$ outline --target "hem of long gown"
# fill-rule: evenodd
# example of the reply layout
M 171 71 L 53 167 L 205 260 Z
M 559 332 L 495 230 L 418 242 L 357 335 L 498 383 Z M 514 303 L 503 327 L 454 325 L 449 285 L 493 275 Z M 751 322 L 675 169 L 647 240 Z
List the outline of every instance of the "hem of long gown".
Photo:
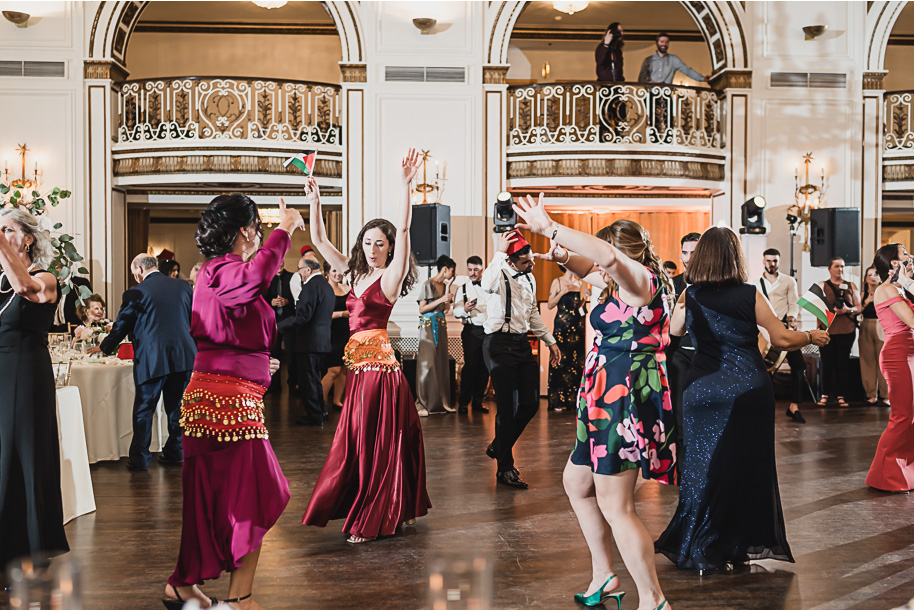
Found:
M 722 559 L 712 562 L 702 562 L 684 558 L 677 553 L 663 549 L 655 542 L 655 553 L 664 555 L 680 569 L 687 570 L 715 571 L 728 569 L 727 564 L 735 565 L 760 560 L 771 560 L 795 563 L 795 559 L 790 554 L 776 553 L 767 547 L 753 547 L 747 550 L 745 558 L 737 559 Z
M 193 578 L 194 582 L 182 582 L 174 579 L 174 573 L 167 579 L 167 584 L 176 587 L 198 585 L 203 585 L 206 580 L 216 580 L 222 577 L 223 572 L 230 574 L 244 565 L 239 561 L 245 556 L 261 547 L 264 538 L 266 534 L 264 536 L 256 540 L 256 546 L 253 546 L 245 552 L 232 559 L 231 564 L 227 560 L 219 570 L 209 570 L 201 571 L 198 576 Z

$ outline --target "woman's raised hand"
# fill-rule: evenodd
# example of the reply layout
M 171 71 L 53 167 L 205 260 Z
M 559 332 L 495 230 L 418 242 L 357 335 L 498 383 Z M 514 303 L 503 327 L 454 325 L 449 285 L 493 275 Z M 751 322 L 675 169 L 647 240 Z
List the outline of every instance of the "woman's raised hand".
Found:
M 548 250 L 543 253 L 533 253 L 533 257 L 547 261 L 564 261 L 567 254 L 567 250 L 560 246 L 554 241 L 550 239 L 550 245 Z
M 543 199 L 545 195 L 541 192 L 536 202 L 532 197 L 528 195 L 517 200 L 513 207 L 518 216 L 526 223 L 517 223 L 516 228 L 526 229 L 534 233 L 546 236 L 550 229 L 554 223 L 546 211 Z
M 403 179 L 406 184 L 409 184 L 416 174 L 419 167 L 419 153 L 414 149 L 412 147 L 402 161 Z
M 287 207 L 283 198 L 280 198 L 279 203 L 279 208 L 280 220 L 279 227 L 291 234 L 296 229 L 305 230 L 305 224 L 300 212 L 295 209 Z
M 313 176 L 309 176 L 306 180 L 304 191 L 305 189 L 305 194 L 308 199 L 310 206 L 315 207 L 320 207 L 320 200 L 319 187 L 317 181 Z

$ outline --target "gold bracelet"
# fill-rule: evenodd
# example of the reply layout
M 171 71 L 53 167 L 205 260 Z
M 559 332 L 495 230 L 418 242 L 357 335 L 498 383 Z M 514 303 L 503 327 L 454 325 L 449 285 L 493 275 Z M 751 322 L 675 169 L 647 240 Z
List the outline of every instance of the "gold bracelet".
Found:
M 811 333 L 810 331 L 806 331 L 808 338 L 807 346 L 808 344 L 812 344 L 812 338 Z
M 560 263 L 560 265 L 564 266 L 568 266 L 567 265 L 570 260 L 571 254 L 569 250 L 568 249 L 564 249 L 566 253 L 566 256 L 565 261 Z

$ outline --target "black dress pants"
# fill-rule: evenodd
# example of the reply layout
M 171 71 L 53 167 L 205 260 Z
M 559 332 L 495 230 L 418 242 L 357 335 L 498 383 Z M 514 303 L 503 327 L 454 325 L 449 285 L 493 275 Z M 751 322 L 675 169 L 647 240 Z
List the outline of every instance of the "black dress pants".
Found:
M 668 366 L 668 375 L 671 393 L 671 402 L 676 424 L 676 431 L 674 435 L 677 450 L 676 457 L 677 475 L 681 476 L 681 468 L 683 464 L 684 452 L 683 401 L 683 395 L 687 385 L 687 375 L 696 351 L 692 348 L 679 346 L 669 353 Z
M 800 404 L 803 400 L 803 382 L 806 370 L 805 361 L 801 350 L 788 351 L 786 358 L 791 370 L 791 373 L 790 402 Z
M 307 353 L 297 352 L 295 362 L 299 393 L 302 400 L 305 418 L 323 424 L 323 402 L 321 381 L 323 364 L 326 353 Z
M 481 408 L 489 377 L 489 372 L 484 359 L 483 350 L 483 344 L 486 337 L 485 331 L 481 326 L 465 324 L 461 333 L 461 338 L 464 357 L 464 365 L 462 370 L 459 406 L 468 406 L 471 402 L 474 408 Z
M 856 338 L 856 330 L 850 333 L 830 335 L 830 342 L 819 349 L 822 363 L 823 389 L 823 394 L 828 396 L 832 401 L 837 397 L 846 398 L 849 365 L 851 349 Z
M 133 411 L 133 435 L 129 449 L 129 462 L 140 469 L 148 467 L 151 457 L 150 448 L 153 418 L 160 397 L 162 397 L 164 408 L 168 421 L 168 439 L 162 448 L 162 454 L 165 459 L 175 461 L 183 461 L 182 430 L 179 423 L 181 403 L 184 391 L 190 379 L 191 371 L 171 373 L 161 377 L 157 377 L 135 386 L 135 397 Z
M 487 335 L 483 344 L 485 362 L 493 382 L 495 393 L 497 410 L 495 430 L 495 446 L 498 473 L 514 470 L 513 447 L 538 409 L 539 379 L 539 368 L 525 334 L 511 334 L 499 332 Z

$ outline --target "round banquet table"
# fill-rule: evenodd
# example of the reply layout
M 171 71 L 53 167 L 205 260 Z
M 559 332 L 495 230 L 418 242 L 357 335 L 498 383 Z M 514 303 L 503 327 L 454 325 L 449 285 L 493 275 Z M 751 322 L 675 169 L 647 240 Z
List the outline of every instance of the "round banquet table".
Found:
M 60 446 L 61 490 L 64 524 L 77 517 L 95 511 L 96 507 L 89 466 L 83 420 L 82 405 L 79 391 L 75 386 L 56 388 L 57 404 L 59 448 Z
M 135 393 L 132 362 L 108 363 L 74 363 L 70 367 L 69 385 L 78 387 L 82 403 L 88 456 L 90 464 L 105 460 L 117 460 L 128 455 L 133 432 L 133 405 Z M 167 438 L 167 421 L 160 398 L 153 420 L 151 452 L 159 452 Z

